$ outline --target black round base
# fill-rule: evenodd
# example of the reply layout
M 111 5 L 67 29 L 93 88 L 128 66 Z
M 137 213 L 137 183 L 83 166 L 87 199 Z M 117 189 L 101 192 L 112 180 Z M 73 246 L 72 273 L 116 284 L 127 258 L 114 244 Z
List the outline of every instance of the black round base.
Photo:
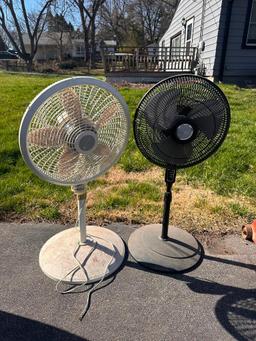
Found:
M 128 243 L 128 247 L 131 254 L 136 261 L 142 265 L 152 270 L 171 273 L 182 273 L 190 271 L 200 265 L 203 259 L 204 251 L 201 245 L 192 235 L 185 231 L 176 227 L 170 226 L 167 240 L 163 240 L 159 237 L 161 236 L 162 225 L 158 224 L 153 224 L 141 227 L 131 234 Z

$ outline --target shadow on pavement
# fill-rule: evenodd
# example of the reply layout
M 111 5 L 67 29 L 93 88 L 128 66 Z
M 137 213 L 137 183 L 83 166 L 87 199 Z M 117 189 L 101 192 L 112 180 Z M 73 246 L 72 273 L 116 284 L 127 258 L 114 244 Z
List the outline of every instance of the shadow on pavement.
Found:
M 50 340 L 67 341 L 90 341 L 60 329 L 26 318 L 8 313 L 6 312 L 0 311 L 0 339 L 3 341 L 42 341 Z
M 240 289 L 242 290 L 232 292 L 226 295 L 219 300 L 216 305 L 215 309 L 215 313 L 219 321 L 224 328 L 237 340 L 241 341 L 256 340 L 256 290 L 244 290 Z
M 247 289 L 221 284 L 213 281 L 209 281 L 193 277 L 186 274 L 172 274 L 155 272 L 143 267 L 137 263 L 132 262 L 128 260 L 126 266 L 140 270 L 150 272 L 164 276 L 168 276 L 175 279 L 180 280 L 186 283 L 191 291 L 201 294 L 215 295 L 222 296 L 217 302 L 215 308 L 215 315 L 224 329 L 238 341 L 256 341 L 256 289 Z M 243 263 L 238 261 L 205 255 L 204 259 L 239 267 L 246 268 L 249 270 L 256 271 L 256 265 Z

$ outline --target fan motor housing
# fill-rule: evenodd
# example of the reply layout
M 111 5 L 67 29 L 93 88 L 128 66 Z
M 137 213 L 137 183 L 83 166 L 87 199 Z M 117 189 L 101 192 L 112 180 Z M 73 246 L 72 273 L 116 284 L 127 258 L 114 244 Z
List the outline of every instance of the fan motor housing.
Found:
M 194 130 L 192 125 L 188 123 L 182 123 L 177 127 L 176 132 L 177 138 L 181 141 L 186 141 L 190 140 L 194 133 Z
M 98 140 L 97 131 L 94 125 L 84 119 L 83 120 L 71 119 L 65 111 L 59 118 L 58 116 L 58 121 L 64 128 L 66 132 L 67 136 L 67 143 L 71 149 L 79 153 L 83 154 L 87 154 L 93 152 L 97 146 Z
M 165 129 L 164 135 L 167 137 L 172 136 L 176 142 L 183 144 L 184 143 L 188 143 L 192 141 L 196 136 L 198 132 L 197 128 L 192 121 L 188 118 L 184 116 L 181 116 L 172 126 L 172 127 L 166 130 Z
M 74 143 L 75 150 L 79 153 L 86 154 L 94 151 L 97 146 L 97 142 L 98 140 L 97 136 L 97 132 L 93 130 L 87 130 L 83 132 L 82 132 L 79 134 L 77 136 Z
M 193 140 L 196 136 L 198 131 L 194 123 L 190 119 L 186 117 L 182 117 L 174 126 L 173 131 L 173 136 L 176 141 L 180 143 L 187 143 Z

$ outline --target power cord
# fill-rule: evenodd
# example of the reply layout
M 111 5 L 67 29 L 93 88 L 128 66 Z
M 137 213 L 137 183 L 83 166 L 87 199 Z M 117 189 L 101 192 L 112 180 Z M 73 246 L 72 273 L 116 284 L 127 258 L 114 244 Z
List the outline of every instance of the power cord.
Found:
M 55 288 L 57 292 L 63 294 L 74 293 L 78 293 L 76 290 L 89 284 L 88 282 L 89 278 L 84 266 L 82 264 L 78 259 L 76 256 L 79 250 L 83 245 L 82 246 L 79 242 L 78 244 L 75 248 L 72 255 L 75 260 L 78 264 L 78 265 L 71 270 L 61 279 L 57 282 Z M 85 306 L 81 313 L 78 320 L 82 321 L 82 320 L 88 311 L 90 306 L 91 295 L 96 289 L 104 280 L 108 272 L 108 269 L 112 262 L 114 258 L 115 251 L 113 243 L 101 237 L 96 236 L 99 239 L 101 239 L 106 242 L 110 244 L 111 244 L 112 251 L 112 255 L 107 265 L 103 275 L 99 282 L 91 287 L 88 292 Z M 74 276 L 75 272 L 76 272 L 80 269 L 85 275 L 86 279 L 82 284 L 76 285 L 64 291 L 59 290 L 59 287 L 62 282 L 71 274 L 72 274 L 71 278 Z M 97 247 L 98 243 L 94 240 L 93 236 L 88 234 L 87 237 L 89 237 L 94 244 L 91 249 L 87 256 L 87 260 L 88 260 Z

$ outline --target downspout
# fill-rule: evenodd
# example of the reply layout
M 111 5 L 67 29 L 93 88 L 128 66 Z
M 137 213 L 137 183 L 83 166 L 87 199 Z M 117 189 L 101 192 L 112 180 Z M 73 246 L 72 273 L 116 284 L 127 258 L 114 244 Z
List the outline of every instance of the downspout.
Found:
M 203 41 L 204 32 L 205 20 L 206 4 L 206 0 L 203 0 L 202 9 L 202 13 L 200 33 L 200 41 Z
M 223 81 L 224 72 L 226 59 L 228 43 L 230 30 L 231 19 L 233 7 L 234 0 L 228 0 L 226 17 L 224 31 L 223 43 L 220 64 L 219 77 L 218 75 L 219 81 Z

